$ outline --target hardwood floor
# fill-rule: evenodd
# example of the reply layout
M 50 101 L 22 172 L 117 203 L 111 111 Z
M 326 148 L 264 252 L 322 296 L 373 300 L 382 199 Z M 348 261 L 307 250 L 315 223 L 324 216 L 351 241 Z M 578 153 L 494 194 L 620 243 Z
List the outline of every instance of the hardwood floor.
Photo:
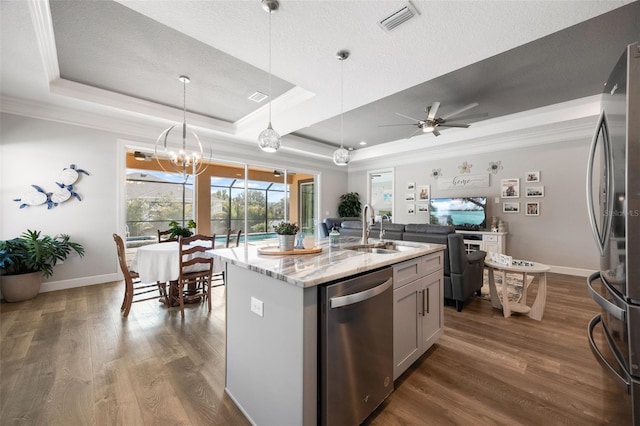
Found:
M 119 311 L 122 295 L 121 283 L 114 283 L 40 294 L 36 299 L 21 303 L 0 305 L 0 425 L 140 425 L 163 424 L 203 425 L 244 425 L 249 423 L 224 392 L 224 287 L 214 288 L 213 309 L 209 314 L 205 303 L 185 308 L 186 321 L 181 321 L 178 309 L 167 310 L 155 301 L 134 304 L 128 319 L 122 318 Z M 441 340 L 396 382 L 396 390 L 366 422 L 370 425 L 538 425 L 573 424 L 578 425 L 627 424 L 628 398 L 599 365 L 589 350 L 586 334 L 587 321 L 599 310 L 587 294 L 585 279 L 549 273 L 547 305 L 541 323 L 518 315 L 506 319 L 485 300 L 476 297 L 459 313 L 452 307 L 445 307 L 445 333 Z

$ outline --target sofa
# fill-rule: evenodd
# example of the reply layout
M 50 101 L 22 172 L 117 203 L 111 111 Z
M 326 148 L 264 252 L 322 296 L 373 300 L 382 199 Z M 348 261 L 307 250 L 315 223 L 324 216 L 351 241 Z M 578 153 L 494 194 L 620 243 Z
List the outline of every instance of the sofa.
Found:
M 483 271 L 486 252 L 478 250 L 467 254 L 462 234 L 457 233 L 454 227 L 450 226 L 427 224 L 410 224 L 382 223 L 378 222 L 371 227 L 369 237 L 374 238 L 379 238 L 381 224 L 385 240 L 399 240 L 441 244 L 445 245 L 444 256 L 444 301 L 455 304 L 456 310 L 460 313 L 464 303 L 474 295 L 479 295 L 483 284 Z M 339 233 L 344 236 L 362 236 L 362 221 L 357 218 L 332 218 L 325 220 L 324 225 L 339 226 Z

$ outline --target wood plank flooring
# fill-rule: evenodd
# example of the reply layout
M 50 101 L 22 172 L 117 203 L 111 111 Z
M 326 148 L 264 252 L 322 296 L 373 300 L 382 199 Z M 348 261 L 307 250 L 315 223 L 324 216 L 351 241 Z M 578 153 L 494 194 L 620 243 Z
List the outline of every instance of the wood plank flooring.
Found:
M 127 320 L 121 317 L 119 309 L 122 298 L 121 283 L 106 284 L 41 294 L 35 299 L 19 304 L 0 304 L 0 425 L 141 425 L 164 424 L 199 425 L 245 425 L 249 423 L 224 391 L 224 329 L 224 287 L 214 288 L 213 309 L 209 314 L 205 304 L 187 306 L 183 322 L 177 309 L 167 310 L 155 301 L 134 304 Z M 549 273 L 547 305 L 541 323 L 519 315 L 506 319 L 485 300 L 477 298 L 468 303 L 460 314 L 452 307 L 445 307 L 445 333 L 441 340 L 396 382 L 396 390 L 367 421 L 369 425 L 627 425 L 628 398 L 599 365 L 590 352 L 586 335 L 587 322 L 599 310 L 587 294 L 585 279 Z

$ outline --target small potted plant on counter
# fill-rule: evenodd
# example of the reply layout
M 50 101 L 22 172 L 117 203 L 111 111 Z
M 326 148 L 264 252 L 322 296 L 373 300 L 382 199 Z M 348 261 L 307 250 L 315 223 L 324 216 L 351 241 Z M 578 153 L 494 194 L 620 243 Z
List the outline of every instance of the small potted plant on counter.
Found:
M 287 222 L 282 222 L 279 224 L 274 226 L 274 231 L 278 234 L 279 246 L 279 251 L 293 251 L 295 242 L 295 237 L 299 229 L 297 225 L 293 223 Z
M 69 235 L 64 234 L 53 237 L 46 235 L 41 235 L 40 231 L 28 230 L 18 237 L 10 240 L 0 241 L 0 282 L 3 298 L 8 302 L 16 302 L 34 298 L 39 293 L 43 277 L 50 277 L 53 273 L 53 267 L 60 261 L 64 261 L 72 251 L 76 252 L 81 258 L 84 254 L 84 248 L 78 243 L 70 241 Z
M 185 227 L 180 226 L 177 221 L 171 221 L 169 224 L 169 229 L 171 232 L 168 238 L 179 238 L 180 236 L 187 237 L 194 235 L 191 229 L 196 229 L 196 223 L 190 219 Z

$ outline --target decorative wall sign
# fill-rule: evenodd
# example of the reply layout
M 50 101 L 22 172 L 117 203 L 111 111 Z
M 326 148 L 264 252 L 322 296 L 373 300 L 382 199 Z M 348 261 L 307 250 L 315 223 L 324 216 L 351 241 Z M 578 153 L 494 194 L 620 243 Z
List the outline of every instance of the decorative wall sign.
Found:
M 501 160 L 499 160 L 495 162 L 490 162 L 488 167 L 487 170 L 495 175 L 496 174 L 501 170 L 503 169 L 503 166 L 501 164 Z
M 540 171 L 534 171 L 532 172 L 527 172 L 526 180 L 525 180 L 527 183 L 540 182 Z
M 74 189 L 73 185 L 78 180 L 81 173 L 89 176 L 88 172 L 82 169 L 77 169 L 75 164 L 71 164 L 69 168 L 64 168 L 55 182 L 58 187 L 51 192 L 47 192 L 38 185 L 30 185 L 36 190 L 27 192 L 22 197 L 12 200 L 21 203 L 19 208 L 23 208 L 28 206 L 46 204 L 48 209 L 55 207 L 73 197 L 77 198 L 80 202 L 82 200 L 80 196 Z
M 519 178 L 514 178 L 512 179 L 501 179 L 501 198 L 520 198 L 519 191 Z
M 474 188 L 489 187 L 489 174 L 475 174 L 473 175 L 459 175 L 451 177 L 440 177 L 438 180 L 438 189 L 445 190 L 455 189 Z
M 470 173 L 471 171 L 472 164 L 468 164 L 465 160 L 462 165 L 458 166 L 460 173 Z

